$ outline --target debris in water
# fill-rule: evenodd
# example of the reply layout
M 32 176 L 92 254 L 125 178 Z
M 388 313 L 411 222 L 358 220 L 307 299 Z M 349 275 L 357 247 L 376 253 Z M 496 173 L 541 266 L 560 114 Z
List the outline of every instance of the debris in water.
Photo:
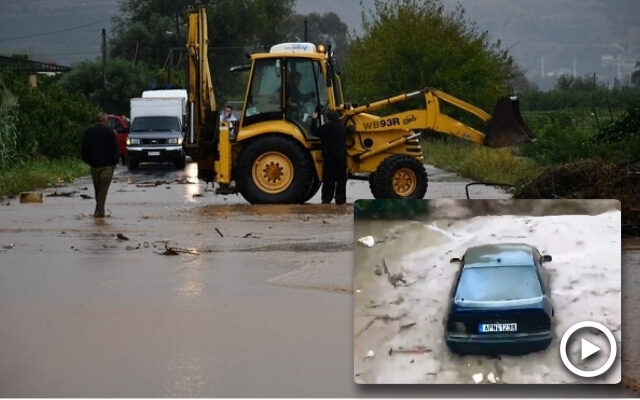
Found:
M 493 372 L 491 372 L 487 375 L 487 379 L 492 383 L 496 383 L 496 380 L 494 375 Z
M 428 348 L 429 347 L 418 345 L 420 346 L 414 346 L 409 348 L 399 347 L 394 349 L 390 348 L 389 353 L 390 357 L 393 353 L 404 354 L 427 354 L 432 352 L 432 349 Z
M 473 374 L 472 377 L 473 381 L 477 384 L 481 383 L 483 380 L 483 374 L 481 373 L 475 373 L 477 374 Z
M 58 193 L 57 190 L 53 192 L 55 193 L 48 194 L 47 197 L 73 197 L 74 194 L 78 192 L 75 190 L 74 190 L 67 192 L 62 192 Z
M 375 240 L 373 236 L 366 236 L 359 239 L 358 238 L 358 243 L 366 247 L 373 247 L 375 244 Z
M 143 243 L 143 247 L 145 248 L 149 248 L 149 243 L 148 241 L 144 241 Z
M 126 250 L 135 250 L 136 248 L 135 246 L 127 245 L 126 248 Z
M 191 196 L 195 198 L 198 197 L 203 197 L 203 194 L 201 193 L 195 193 Z
M 83 199 L 93 199 L 93 197 L 85 194 L 80 194 L 80 197 Z
M 213 228 L 215 229 L 218 234 L 219 234 L 221 238 L 225 236 L 221 233 L 221 232 L 217 227 Z
M 375 357 L 375 354 L 373 350 L 369 350 L 367 353 L 366 359 L 367 358 L 369 358 L 370 359 Z
M 245 238 L 259 238 L 261 237 L 255 236 L 253 236 L 253 232 L 250 232 L 246 234 L 242 237 Z
M 379 276 L 383 275 L 382 274 L 382 269 L 378 267 L 378 268 L 375 269 L 374 273 Z
M 125 241 L 127 241 L 130 239 L 124 235 L 120 233 L 117 233 L 117 239 Z
M 43 196 L 42 192 L 22 192 L 19 196 L 20 203 L 42 203 L 43 201 Z
M 2 245 L 2 248 L 5 249 L 9 250 L 14 248 L 15 247 L 15 243 L 10 243 L 6 245 Z
M 417 324 L 415 323 L 417 322 L 412 322 L 412 323 L 401 325 L 399 331 L 402 331 L 410 328 Z
M 170 247 L 166 244 L 165 245 L 165 251 L 161 253 L 155 253 L 167 256 L 175 256 L 179 254 L 179 253 L 183 253 L 195 255 L 198 255 L 198 252 L 194 250 L 185 249 Z

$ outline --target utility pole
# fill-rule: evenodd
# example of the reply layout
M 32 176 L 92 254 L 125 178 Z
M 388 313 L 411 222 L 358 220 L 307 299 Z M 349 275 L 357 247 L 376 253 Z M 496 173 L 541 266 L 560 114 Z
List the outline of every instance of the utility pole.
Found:
M 103 27 L 102 32 L 102 48 L 101 46 L 102 54 L 102 90 L 101 103 L 102 111 L 106 111 L 106 31 Z
M 307 42 L 308 40 L 308 21 L 306 17 L 305 16 L 304 23 L 304 42 Z

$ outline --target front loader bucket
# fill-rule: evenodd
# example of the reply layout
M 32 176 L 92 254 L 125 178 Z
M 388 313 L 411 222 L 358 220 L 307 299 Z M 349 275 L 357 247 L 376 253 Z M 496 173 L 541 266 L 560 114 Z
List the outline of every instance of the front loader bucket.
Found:
M 497 101 L 493 116 L 488 123 L 485 135 L 485 145 L 491 147 L 500 147 L 516 145 L 516 144 L 535 141 L 537 137 L 526 124 L 523 119 L 520 112 L 519 102 L 516 97 L 502 97 Z

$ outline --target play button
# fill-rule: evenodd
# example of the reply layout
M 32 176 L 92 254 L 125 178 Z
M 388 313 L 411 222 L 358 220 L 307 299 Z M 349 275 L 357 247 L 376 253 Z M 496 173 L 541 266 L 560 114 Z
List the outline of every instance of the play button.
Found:
M 583 360 L 596 353 L 601 350 L 600 349 L 599 347 L 584 339 L 581 339 L 581 359 Z
M 562 361 L 567 369 L 576 375 L 583 377 L 596 377 L 606 372 L 613 364 L 616 358 L 617 348 L 615 339 L 610 330 L 600 323 L 592 321 L 583 321 L 573 325 L 566 331 L 561 340 L 560 347 L 560 354 Z M 593 370 L 585 370 L 577 368 L 570 360 L 567 354 L 567 345 L 572 335 L 583 328 L 591 328 L 597 330 L 605 336 L 609 345 L 609 356 L 602 366 Z M 580 336 L 580 350 L 581 362 L 601 351 L 603 349 Z

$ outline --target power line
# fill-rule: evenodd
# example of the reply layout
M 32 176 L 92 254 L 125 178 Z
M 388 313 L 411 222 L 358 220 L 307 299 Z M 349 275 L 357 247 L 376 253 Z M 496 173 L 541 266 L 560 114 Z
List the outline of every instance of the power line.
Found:
M 94 25 L 98 23 L 110 20 L 110 18 L 106 18 L 90 23 L 69 28 L 61 30 L 42 33 L 29 35 L 21 36 L 8 37 L 0 38 L 0 41 L 24 39 L 29 38 L 50 35 L 67 32 L 75 30 Z

